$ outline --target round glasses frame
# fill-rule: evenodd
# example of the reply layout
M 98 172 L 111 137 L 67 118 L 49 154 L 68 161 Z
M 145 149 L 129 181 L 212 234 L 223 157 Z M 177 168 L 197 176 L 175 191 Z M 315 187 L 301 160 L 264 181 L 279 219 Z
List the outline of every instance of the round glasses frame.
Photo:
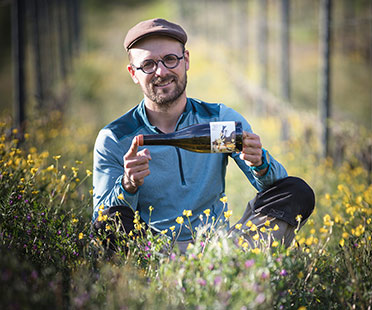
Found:
M 131 64 L 132 68 L 143 71 L 146 74 L 150 74 L 154 73 L 157 69 L 160 61 L 165 67 L 169 69 L 173 69 L 175 68 L 179 65 L 180 61 L 180 60 L 184 58 L 184 54 L 180 57 L 174 54 L 168 54 L 163 57 L 163 58 L 156 61 L 152 59 L 146 60 L 144 61 L 140 67 L 136 67 L 135 65 Z M 169 57 L 174 58 L 170 60 L 173 61 L 171 62 L 176 61 L 175 65 L 171 65 L 167 64 L 167 57 L 170 62 Z M 146 67 L 150 67 L 147 70 Z

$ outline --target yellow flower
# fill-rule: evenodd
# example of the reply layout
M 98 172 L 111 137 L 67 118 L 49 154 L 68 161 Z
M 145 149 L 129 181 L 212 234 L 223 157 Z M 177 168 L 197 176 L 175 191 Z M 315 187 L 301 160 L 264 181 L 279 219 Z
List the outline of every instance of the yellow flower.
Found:
M 49 171 L 53 171 L 54 169 L 54 165 L 53 164 L 49 166 L 48 166 L 46 170 Z
M 257 231 L 257 226 L 254 224 L 252 224 L 252 226 L 250 228 L 251 231 Z
M 299 310 L 306 310 L 306 307 L 304 306 L 302 306 L 297 309 Z
M 268 220 L 263 224 L 268 227 L 269 225 L 270 227 L 270 221 Z
M 208 218 L 210 215 L 210 209 L 207 209 L 203 211 L 204 213 L 204 215 L 205 213 Z
M 80 221 L 79 220 L 75 218 L 73 220 L 72 218 L 72 223 L 76 223 Z
M 78 236 L 79 240 L 83 239 L 84 235 L 83 233 L 79 233 L 79 238 Z
M 301 221 L 302 217 L 301 213 L 300 215 L 299 213 L 296 217 L 296 221 L 299 222 Z
M 303 272 L 301 271 L 300 271 L 297 276 L 299 279 L 302 279 L 304 276 Z
M 175 230 L 175 226 L 173 226 L 169 227 L 170 230 L 173 231 Z
M 35 175 L 38 170 L 38 168 L 33 168 L 35 167 L 31 168 L 31 170 L 30 170 L 32 175 Z
M 67 176 L 66 175 L 62 175 L 61 178 L 61 182 L 63 182 L 63 183 L 67 180 Z
M 259 240 L 259 235 L 257 232 L 256 235 L 253 236 L 253 238 L 255 241 Z
M 266 232 L 266 228 L 265 227 L 261 227 L 260 230 L 263 234 L 264 233 Z
M 100 210 L 104 210 L 104 206 L 105 205 L 101 204 L 98 209 Z
M 117 197 L 118 199 L 123 200 L 124 200 L 124 196 L 121 192 Z
M 244 242 L 242 245 L 243 248 L 246 249 L 250 246 L 249 245 L 247 242 Z
M 339 241 L 339 244 L 342 248 L 344 245 L 345 241 L 346 240 L 342 239 Z
M 187 217 L 191 217 L 192 215 L 192 211 L 190 210 L 184 210 L 183 213 L 183 215 Z
M 52 157 L 54 158 L 52 159 L 57 160 L 61 158 L 61 155 L 57 155 Z
M 162 229 L 161 234 L 164 235 L 166 234 L 168 230 L 166 229 L 164 230 L 163 231 Z
M 232 215 L 232 210 L 227 210 L 229 211 L 224 212 L 224 215 L 226 219 L 230 218 Z
M 235 227 L 236 229 L 240 230 L 242 226 L 241 222 L 240 224 L 236 224 Z
M 252 222 L 250 219 L 246 224 L 247 227 L 251 227 L 252 226 Z
M 227 196 L 223 196 L 225 197 L 220 198 L 220 201 L 224 203 L 227 203 Z
M 87 169 L 86 172 L 87 176 L 91 176 L 92 174 L 92 172 L 91 171 Z
M 342 235 L 343 238 L 346 239 L 350 236 L 349 235 L 347 232 L 343 232 Z
M 272 242 L 272 247 L 277 247 L 279 244 L 279 242 L 275 240 L 275 241 Z
M 149 208 L 150 213 L 151 212 L 155 209 L 151 206 Z
M 253 252 L 251 253 L 258 254 L 262 251 L 258 248 L 255 248 L 251 250 Z
M 183 225 L 184 221 L 183 217 L 177 217 L 176 222 L 181 225 L 182 223 Z

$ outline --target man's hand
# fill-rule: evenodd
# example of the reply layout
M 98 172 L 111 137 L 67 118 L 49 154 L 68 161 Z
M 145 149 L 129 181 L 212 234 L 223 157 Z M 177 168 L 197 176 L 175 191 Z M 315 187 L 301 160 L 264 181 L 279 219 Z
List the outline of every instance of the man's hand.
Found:
M 246 164 L 250 166 L 254 166 L 259 167 L 262 163 L 262 146 L 259 135 L 254 134 L 243 131 L 243 146 L 242 151 L 240 155 L 240 159 L 245 160 Z M 265 169 L 256 174 L 260 175 L 264 175 L 266 173 L 267 169 Z
M 137 137 L 134 137 L 130 148 L 124 156 L 124 175 L 122 180 L 122 184 L 125 190 L 130 193 L 135 193 L 139 186 L 143 185 L 144 181 L 144 178 L 150 174 L 149 166 L 149 162 L 151 158 L 150 152 L 146 148 L 138 152 L 138 147 L 139 145 Z

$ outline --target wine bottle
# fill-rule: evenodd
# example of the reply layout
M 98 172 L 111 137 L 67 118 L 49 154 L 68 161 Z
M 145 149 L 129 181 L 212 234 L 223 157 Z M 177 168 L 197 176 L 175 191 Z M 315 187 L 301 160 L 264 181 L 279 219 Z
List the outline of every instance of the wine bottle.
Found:
M 229 121 L 220 121 L 218 122 L 214 122 L 192 125 L 172 133 L 149 135 L 138 135 L 137 139 L 139 146 L 148 145 L 169 145 L 185 149 L 190 151 L 202 153 L 225 153 L 240 152 L 242 149 L 242 126 L 241 122 Z

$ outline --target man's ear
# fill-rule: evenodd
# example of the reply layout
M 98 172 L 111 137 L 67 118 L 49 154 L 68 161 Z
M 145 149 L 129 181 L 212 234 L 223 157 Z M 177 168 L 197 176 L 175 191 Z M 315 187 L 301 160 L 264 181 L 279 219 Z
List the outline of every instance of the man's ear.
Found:
M 186 71 L 190 70 L 189 69 L 190 63 L 190 58 L 189 51 L 187 50 L 185 50 L 184 55 L 185 63 L 186 67 Z
M 135 75 L 136 70 L 134 70 L 132 66 L 129 64 L 128 66 L 127 64 L 127 69 L 132 78 L 132 79 L 136 85 L 137 84 L 139 83 L 139 82 L 136 76 Z

